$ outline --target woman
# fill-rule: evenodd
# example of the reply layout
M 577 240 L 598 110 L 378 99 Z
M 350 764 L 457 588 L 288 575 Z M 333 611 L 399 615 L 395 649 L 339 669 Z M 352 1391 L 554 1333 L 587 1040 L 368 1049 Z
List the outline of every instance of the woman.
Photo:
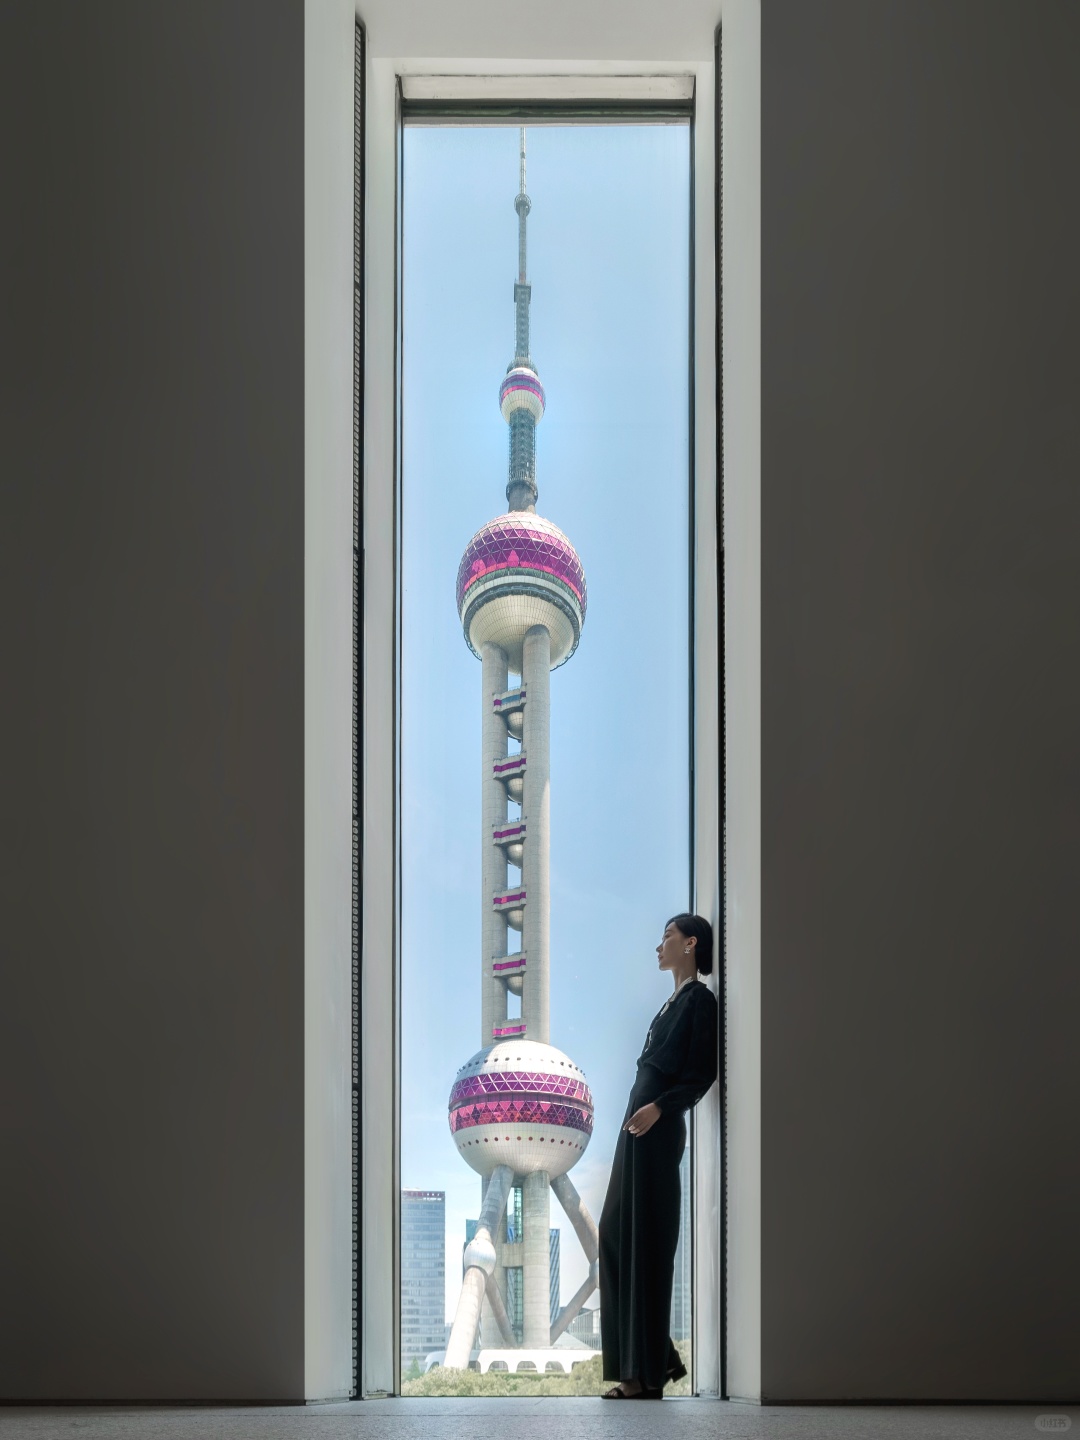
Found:
M 687 1373 L 669 1335 L 671 1295 L 680 1215 L 679 1163 L 686 1143 L 685 1111 L 698 1102 L 716 1079 L 718 1064 L 718 1005 L 711 991 L 696 978 L 712 971 L 712 928 L 706 920 L 689 913 L 669 919 L 657 951 L 660 969 L 671 972 L 675 990 L 649 1028 L 618 1142 L 599 1228 L 599 1277 L 604 1379 L 619 1382 L 603 1393 L 605 1399 L 662 1399 L 663 1385 Z

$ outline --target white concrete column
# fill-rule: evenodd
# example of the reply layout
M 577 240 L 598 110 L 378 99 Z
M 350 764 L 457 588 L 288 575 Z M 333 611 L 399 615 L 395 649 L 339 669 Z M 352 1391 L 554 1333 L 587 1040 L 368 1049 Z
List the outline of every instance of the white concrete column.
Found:
M 492 1044 L 492 1027 L 506 1018 L 506 992 L 503 983 L 493 978 L 492 956 L 506 954 L 506 921 L 492 910 L 493 895 L 506 888 L 507 868 L 503 850 L 492 843 L 492 827 L 507 818 L 506 793 L 502 783 L 493 777 L 493 764 L 497 758 L 505 758 L 508 748 L 505 723 L 493 709 L 493 696 L 507 690 L 507 660 L 503 651 L 491 643 L 482 646 L 482 768 L 481 845 L 482 867 L 481 980 L 481 1050 Z
M 493 778 L 493 762 L 508 753 L 506 725 L 493 708 L 493 695 L 505 693 L 508 681 L 507 659 L 502 649 L 492 644 L 482 646 L 482 757 L 481 854 L 482 858 L 481 983 L 481 1050 L 492 1044 L 492 1027 L 507 1018 L 506 987 L 492 976 L 492 957 L 507 953 L 507 927 L 504 919 L 493 911 L 492 897 L 506 887 L 507 869 L 503 850 L 492 843 L 492 827 L 507 818 L 507 799 L 502 783 Z M 486 1295 L 478 1292 L 477 1303 L 481 1310 L 481 1344 L 498 1346 L 503 1343 L 498 1322 Z M 502 1291 L 506 1290 L 504 1268 L 499 1262 L 505 1237 L 505 1197 L 501 1214 L 494 1223 L 492 1238 L 496 1248 L 496 1263 L 491 1276 Z M 490 1185 L 484 1184 L 485 1202 Z
M 547 1348 L 550 1343 L 551 1324 L 550 1315 L 550 1181 L 547 1173 L 542 1171 L 525 1176 L 522 1185 L 523 1273 L 523 1348 Z
M 526 633 L 523 649 L 522 682 L 526 689 L 523 728 L 523 746 L 526 758 L 522 812 L 527 824 L 521 880 L 527 896 L 521 948 L 527 953 L 522 1010 L 528 1038 L 550 1044 L 549 984 L 550 946 L 550 634 L 544 626 L 535 626 Z

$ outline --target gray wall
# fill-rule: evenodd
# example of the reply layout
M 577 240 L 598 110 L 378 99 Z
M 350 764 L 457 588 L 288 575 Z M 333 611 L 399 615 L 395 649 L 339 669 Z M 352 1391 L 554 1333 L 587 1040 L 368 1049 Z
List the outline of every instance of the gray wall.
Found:
M 120 0 L 5 5 L 0 57 L 0 128 L 5 219 L 0 234 L 0 282 L 5 287 L 0 405 L 0 600 L 5 618 L 2 915 L 0 1277 L 0 1396 L 300 1398 L 304 1393 L 303 744 L 304 451 L 303 4 L 208 0 L 169 5 Z
M 1078 1398 L 1077 1243 L 1076 909 L 1068 886 L 1076 776 L 1077 315 L 1072 88 L 1078 11 L 1061 0 L 1017 8 L 980 0 L 763 0 L 763 1381 L 765 1398 Z M 304 571 L 303 6 L 222 0 L 41 5 L 5 6 L 0 71 L 3 158 L 0 586 L 5 609 L 2 915 L 0 1396 L 298 1398 L 304 1394 Z
M 1076 1034 L 1080 981 L 1076 863 L 1080 486 L 1076 157 L 1080 8 L 1057 0 L 1020 7 L 977 0 L 764 0 L 762 42 L 762 775 L 762 1385 L 764 1398 L 918 1397 L 1041 1400 L 1080 1398 L 1080 1163 Z

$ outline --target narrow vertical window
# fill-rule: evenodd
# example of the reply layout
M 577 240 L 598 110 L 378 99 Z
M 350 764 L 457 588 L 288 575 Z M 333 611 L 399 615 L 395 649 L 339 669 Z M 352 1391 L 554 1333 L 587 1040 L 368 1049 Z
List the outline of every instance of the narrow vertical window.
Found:
M 401 572 L 401 1134 L 402 1222 L 401 1356 L 404 1394 L 454 1393 L 469 1368 L 489 1393 L 595 1393 L 601 1388 L 595 1227 L 643 1036 L 672 988 L 654 953 L 668 917 L 690 907 L 690 725 L 689 130 L 686 124 L 407 125 L 403 140 Z M 673 1339 L 689 1342 L 691 1314 L 687 1168 L 684 1160 L 683 1223 L 670 1312 Z
M 353 155 L 353 500 L 352 528 L 353 570 L 352 737 L 352 822 L 351 829 L 353 886 L 351 922 L 352 1024 L 351 1118 L 353 1139 L 352 1200 L 353 1212 L 352 1393 L 355 1398 L 360 1392 L 359 1354 L 362 1275 L 359 1215 L 362 1201 L 361 1065 L 360 1054 L 362 1020 L 361 1013 L 362 864 L 361 817 L 363 812 L 362 755 L 360 720 L 363 666 L 361 611 L 363 598 L 362 551 L 363 438 L 364 281 L 365 31 L 359 22 L 354 26 Z

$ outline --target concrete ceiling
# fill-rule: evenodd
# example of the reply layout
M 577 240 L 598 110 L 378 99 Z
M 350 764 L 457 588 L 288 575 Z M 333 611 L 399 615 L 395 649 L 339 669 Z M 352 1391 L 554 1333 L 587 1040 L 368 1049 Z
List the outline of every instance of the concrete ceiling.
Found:
M 357 12 L 366 26 L 370 56 L 383 57 L 423 56 L 429 58 L 544 61 L 707 61 L 713 57 L 714 32 L 721 16 L 721 0 L 545 0 L 534 6 L 500 0 L 358 0 Z

